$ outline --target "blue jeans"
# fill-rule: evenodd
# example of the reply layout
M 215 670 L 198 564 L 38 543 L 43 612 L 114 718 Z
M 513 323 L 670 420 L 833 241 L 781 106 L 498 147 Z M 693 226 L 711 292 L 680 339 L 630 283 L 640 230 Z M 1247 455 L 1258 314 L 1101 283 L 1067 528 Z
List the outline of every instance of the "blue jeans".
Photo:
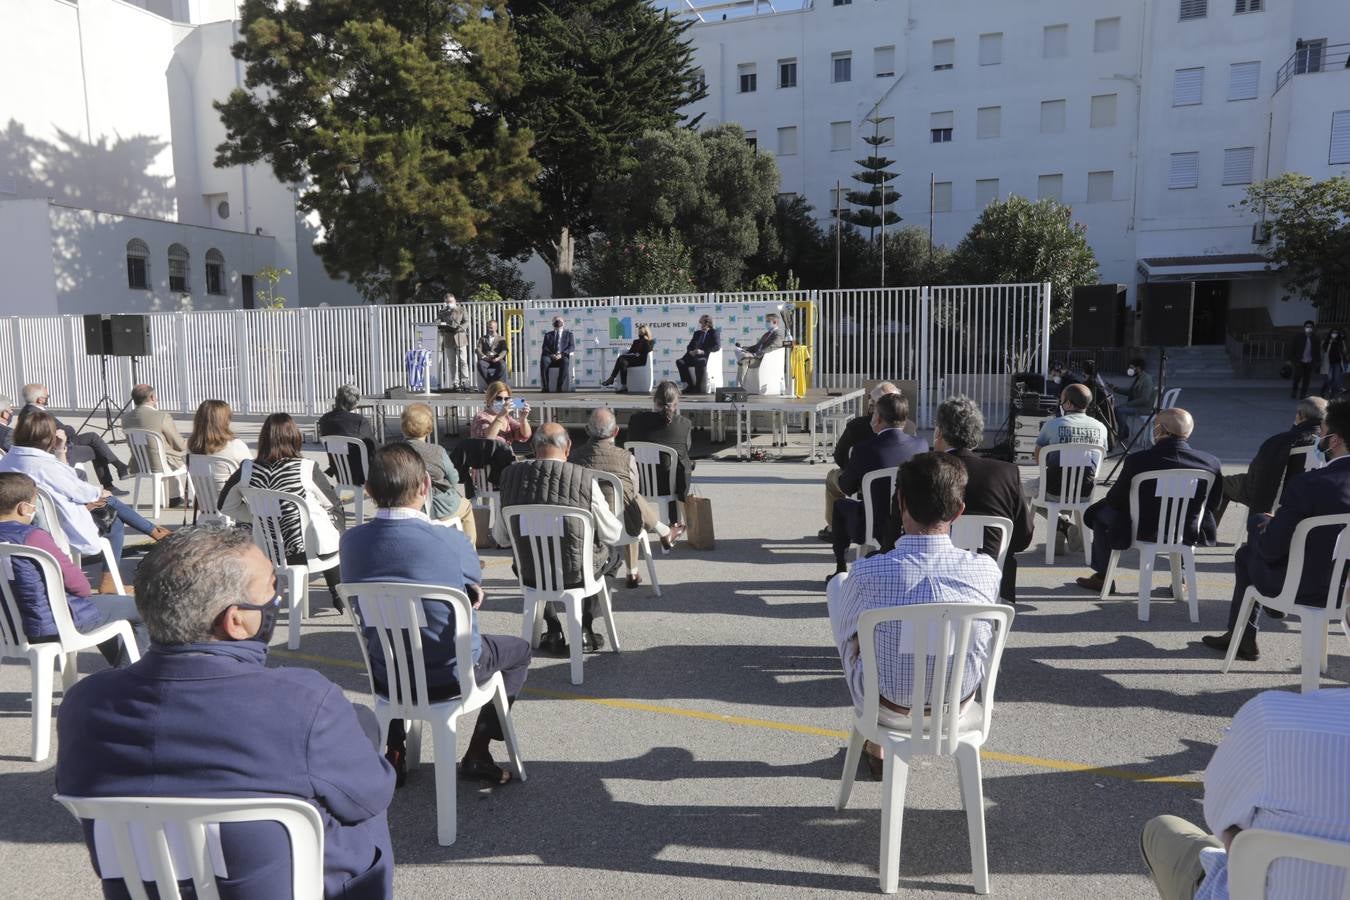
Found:
M 115 510 L 116 516 L 107 537 L 112 548 L 115 559 L 120 559 L 123 549 L 126 526 L 148 536 L 155 530 L 155 524 L 139 514 L 134 508 L 114 497 L 109 496 L 106 500 L 109 507 Z

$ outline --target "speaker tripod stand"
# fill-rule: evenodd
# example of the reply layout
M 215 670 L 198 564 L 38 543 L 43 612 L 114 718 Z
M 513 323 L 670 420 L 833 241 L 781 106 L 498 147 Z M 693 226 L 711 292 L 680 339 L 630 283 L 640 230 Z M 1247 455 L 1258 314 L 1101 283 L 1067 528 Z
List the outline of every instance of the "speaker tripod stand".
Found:
M 108 371 L 108 354 L 99 353 L 103 395 L 96 403 L 76 431 L 77 434 L 82 432 L 97 415 L 102 411 L 106 425 L 100 432 L 100 436 L 108 438 L 132 402 L 130 398 L 119 407 L 115 407 L 115 401 L 111 398 Z M 138 372 L 138 357 L 131 356 L 132 385 L 139 383 Z
M 1114 483 L 1117 473 L 1122 466 L 1126 458 L 1146 431 L 1150 429 L 1160 409 L 1161 398 L 1166 394 L 1166 375 L 1167 347 L 1159 347 L 1159 366 L 1158 377 L 1153 406 L 1151 411 L 1134 433 L 1124 451 L 1119 457 L 1111 471 L 1103 481 L 1102 485 L 1110 485 Z

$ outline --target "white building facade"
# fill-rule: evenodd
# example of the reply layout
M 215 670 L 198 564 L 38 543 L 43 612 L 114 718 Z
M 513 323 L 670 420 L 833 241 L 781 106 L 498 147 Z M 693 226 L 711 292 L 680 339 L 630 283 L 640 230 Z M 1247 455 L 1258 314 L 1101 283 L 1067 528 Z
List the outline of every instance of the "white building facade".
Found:
M 882 152 L 894 160 L 902 226 L 932 227 L 934 242 L 955 246 L 989 201 L 1010 195 L 1056 198 L 1071 205 L 1098 257 L 1103 281 L 1135 286 L 1146 281 L 1196 281 L 1195 343 L 1220 343 L 1236 323 L 1283 326 L 1316 316 L 1304 302 L 1280 302 L 1281 291 L 1258 257 L 1264 248 L 1258 213 L 1236 207 L 1249 183 L 1294 170 L 1318 179 L 1350 172 L 1350 4 L 1340 0 L 1028 0 L 819 0 L 800 9 L 774 10 L 771 0 L 669 8 L 696 21 L 690 32 L 709 95 L 689 109 L 707 126 L 739 122 L 763 152 L 775 154 L 782 176 L 781 191 L 805 196 L 824 226 L 832 226 L 837 184 L 850 191 L 874 128 L 895 139 Z
M 316 230 L 297 213 L 293 189 L 277 181 L 267 165 L 215 168 L 215 151 L 226 135 L 213 103 L 243 84 L 243 67 L 230 55 L 230 46 L 239 39 L 235 0 L 8 0 L 0 5 L 0 32 L 8 35 L 0 65 L 0 251 L 7 277 L 0 285 L 0 315 L 247 308 L 262 302 L 267 283 L 257 274 L 267 267 L 291 270 L 274 288 L 290 305 L 349 304 L 362 301 L 350 284 L 329 278 L 312 248 Z

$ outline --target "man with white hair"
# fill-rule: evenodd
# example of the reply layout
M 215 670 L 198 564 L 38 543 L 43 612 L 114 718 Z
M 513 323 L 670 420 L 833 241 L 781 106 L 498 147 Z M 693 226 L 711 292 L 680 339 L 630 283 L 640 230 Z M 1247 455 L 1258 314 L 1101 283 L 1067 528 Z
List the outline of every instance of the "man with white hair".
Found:
M 458 391 L 472 388 L 472 378 L 469 365 L 469 339 L 465 311 L 458 306 L 456 295 L 448 291 L 444 297 L 442 307 L 438 312 L 436 320 L 441 342 L 443 379 L 440 386 Z
M 100 484 L 112 494 L 118 496 L 125 496 L 128 492 L 117 487 L 112 476 L 112 470 L 116 470 L 119 478 L 127 478 L 130 470 L 98 434 L 85 432 L 77 434 L 73 428 L 58 421 L 56 426 L 67 434 L 67 462 L 74 466 L 86 462 L 92 462 Z M 49 413 L 50 391 L 43 383 L 32 383 L 23 385 L 23 397 L 25 404 L 19 414 L 18 419 L 31 412 L 40 410 Z
M 656 511 L 638 491 L 639 480 L 635 455 L 615 445 L 618 426 L 613 412 L 607 405 L 593 409 L 586 426 L 588 442 L 572 451 L 569 461 L 577 465 L 616 476 L 622 487 L 622 506 L 624 529 L 629 536 L 636 536 L 644 531 L 655 532 L 659 537 L 663 548 L 669 550 L 686 530 L 683 524 L 668 526 L 660 521 Z M 627 583 L 630 588 L 638 586 L 642 582 L 638 569 L 638 545 L 634 543 L 625 546 L 625 559 L 628 571 Z M 601 484 L 601 489 L 608 495 L 608 485 Z
M 853 450 L 859 445 L 873 440 L 875 433 L 872 427 L 872 412 L 874 404 L 881 396 L 901 393 L 898 387 L 887 380 L 875 385 L 868 391 L 865 413 L 849 420 L 836 441 L 833 452 L 835 466 L 825 474 L 825 527 L 818 532 L 818 539 L 827 542 L 833 542 L 833 510 L 835 501 L 845 496 L 839 484 L 839 479 L 848 463 Z

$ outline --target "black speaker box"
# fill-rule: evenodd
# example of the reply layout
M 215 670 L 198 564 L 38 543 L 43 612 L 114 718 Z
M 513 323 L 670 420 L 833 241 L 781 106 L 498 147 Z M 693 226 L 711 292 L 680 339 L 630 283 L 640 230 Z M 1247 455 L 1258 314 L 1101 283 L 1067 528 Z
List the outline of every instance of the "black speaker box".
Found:
M 1124 346 L 1124 329 L 1126 318 L 1126 286 L 1121 284 L 1100 284 L 1074 287 L 1072 299 L 1072 341 L 1074 347 L 1117 348 Z
M 1194 282 L 1174 282 L 1140 284 L 1136 290 L 1142 319 L 1142 345 L 1149 346 L 1181 347 L 1191 345 L 1194 298 Z
M 120 356 L 143 357 L 151 355 L 150 321 L 147 315 L 112 315 L 109 346 L 106 351 L 109 355 Z
M 93 356 L 103 355 L 110 352 L 108 348 L 111 342 L 110 329 L 111 324 L 107 315 L 95 314 L 87 314 L 83 316 L 86 354 Z

